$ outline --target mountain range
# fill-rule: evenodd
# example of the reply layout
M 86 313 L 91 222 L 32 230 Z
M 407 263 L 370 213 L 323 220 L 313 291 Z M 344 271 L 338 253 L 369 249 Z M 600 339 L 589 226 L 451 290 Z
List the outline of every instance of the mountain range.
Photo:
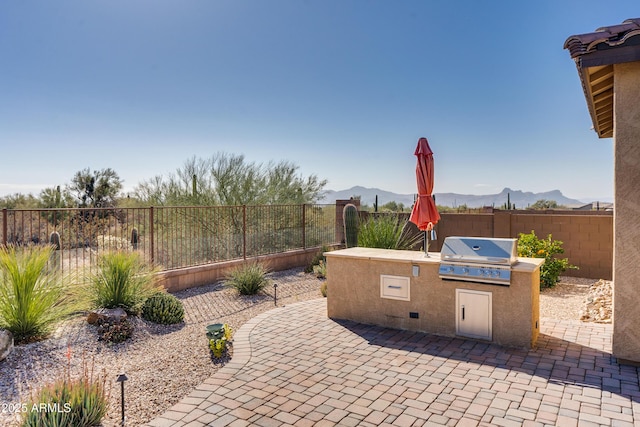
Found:
M 466 205 L 471 208 L 490 206 L 498 208 L 505 204 L 508 198 L 515 207 L 521 209 L 532 205 L 539 200 L 553 200 L 559 205 L 574 207 L 584 205 L 583 201 L 566 197 L 558 190 L 538 193 L 526 192 L 504 188 L 500 193 L 483 195 L 471 195 L 452 193 L 435 193 L 434 195 L 437 205 L 455 207 Z M 362 204 L 373 206 L 376 196 L 378 196 L 378 205 L 381 206 L 392 201 L 403 204 L 406 208 L 412 206 L 415 194 L 400 194 L 375 188 L 368 188 L 360 186 L 355 186 L 349 189 L 337 191 L 328 190 L 318 203 L 333 203 L 338 199 L 348 199 L 355 196 L 359 196 Z

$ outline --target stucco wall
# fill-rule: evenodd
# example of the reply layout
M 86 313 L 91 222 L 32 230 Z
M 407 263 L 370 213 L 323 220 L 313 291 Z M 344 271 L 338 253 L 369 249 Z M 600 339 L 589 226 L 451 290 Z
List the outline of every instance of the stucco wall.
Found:
M 492 213 L 441 213 L 441 220 L 435 227 L 439 239 L 430 242 L 429 251 L 439 252 L 445 237 L 452 236 L 503 237 L 517 238 L 519 233 L 530 233 L 533 229 L 539 238 L 545 238 L 551 233 L 553 239 L 563 241 L 564 257 L 568 257 L 571 263 L 578 266 L 579 270 L 567 270 L 564 274 L 569 276 L 611 280 L 613 275 L 613 215 L 609 212 L 569 211 L 560 212 L 556 211 L 496 211 Z
M 614 187 L 615 206 L 614 219 L 614 262 L 613 271 L 614 289 L 613 354 L 618 358 L 636 362 L 640 362 L 640 180 L 640 98 L 640 62 L 614 65 L 614 158 L 615 168 Z
M 609 215 L 552 215 L 523 215 L 513 214 L 511 218 L 511 237 L 517 237 L 519 233 L 529 233 L 534 229 L 538 238 L 546 238 L 548 234 L 552 234 L 554 240 L 559 240 L 563 242 L 564 254 L 559 256 L 568 258 L 571 263 L 578 266 L 580 270 L 568 270 L 564 274 L 571 276 L 610 280 L 612 276 L 613 252 L 613 217 Z

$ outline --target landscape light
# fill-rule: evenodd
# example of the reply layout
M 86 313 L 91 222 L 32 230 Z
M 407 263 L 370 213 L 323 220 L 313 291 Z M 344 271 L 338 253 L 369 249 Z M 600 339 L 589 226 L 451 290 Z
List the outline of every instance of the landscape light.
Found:
M 277 283 L 274 283 L 274 306 L 277 306 L 277 285 L 278 287 Z
M 121 425 L 124 426 L 125 424 L 125 403 L 124 386 L 124 382 L 129 379 L 127 377 L 124 373 L 118 376 L 117 381 L 121 383 Z

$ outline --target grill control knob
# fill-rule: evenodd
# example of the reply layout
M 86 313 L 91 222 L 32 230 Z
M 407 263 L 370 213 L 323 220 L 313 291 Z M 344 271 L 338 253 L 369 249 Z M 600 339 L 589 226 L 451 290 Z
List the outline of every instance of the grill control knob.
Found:
M 499 270 L 495 270 L 493 275 L 496 277 L 500 277 L 500 272 Z
M 469 273 L 469 269 L 467 268 L 462 268 L 462 272 L 463 274 L 467 274 Z

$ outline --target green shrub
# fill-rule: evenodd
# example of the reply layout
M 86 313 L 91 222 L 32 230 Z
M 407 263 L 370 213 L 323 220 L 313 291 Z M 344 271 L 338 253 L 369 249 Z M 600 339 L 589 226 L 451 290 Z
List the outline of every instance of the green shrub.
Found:
M 265 288 L 269 284 L 269 280 L 265 277 L 268 271 L 263 265 L 258 262 L 252 262 L 243 265 L 231 271 L 226 280 L 225 285 L 235 288 L 241 295 L 252 295 L 256 294 Z
M 182 322 L 184 318 L 184 308 L 182 303 L 179 299 L 172 295 L 164 292 L 157 292 L 147 299 L 144 304 L 142 310 L 142 317 L 145 319 L 158 324 L 176 324 Z
M 88 288 L 88 297 L 94 307 L 99 308 L 123 308 L 127 313 L 136 315 L 140 313 L 144 301 L 157 290 L 154 274 L 157 270 L 149 266 L 137 252 L 130 252 L 117 251 L 102 253 L 98 258 L 98 270 L 92 273 L 90 280 L 91 284 Z
M 58 321 L 69 315 L 74 309 L 73 300 L 64 288 L 71 286 L 72 276 L 61 276 L 54 271 L 48 271 L 47 264 L 54 252 L 53 246 L 32 246 L 16 248 L 11 247 L 0 248 L 0 327 L 9 330 L 13 335 L 16 343 L 24 343 L 44 338 Z
M 577 269 L 578 267 L 570 264 L 567 258 L 558 259 L 555 255 L 565 253 L 562 247 L 563 241 L 553 240 L 550 233 L 546 239 L 539 239 L 533 230 L 528 234 L 520 233 L 517 246 L 518 256 L 534 258 L 544 258 L 545 261 L 540 270 L 540 288 L 547 288 L 555 286 L 559 280 L 560 274 L 568 269 Z
M 419 242 L 423 241 L 421 235 L 410 236 L 402 232 L 404 228 L 397 215 L 389 214 L 383 214 L 376 217 L 370 217 L 360 225 L 358 233 L 358 242 L 359 246 L 364 247 L 388 249 L 410 249 Z
M 93 370 L 89 371 L 87 364 L 83 360 L 83 373 L 80 379 L 71 379 L 68 370 L 64 378 L 40 390 L 24 408 L 23 427 L 58 427 L 62 426 L 75 427 L 89 427 L 99 425 L 107 411 L 109 398 L 107 392 L 105 375 L 94 377 Z

